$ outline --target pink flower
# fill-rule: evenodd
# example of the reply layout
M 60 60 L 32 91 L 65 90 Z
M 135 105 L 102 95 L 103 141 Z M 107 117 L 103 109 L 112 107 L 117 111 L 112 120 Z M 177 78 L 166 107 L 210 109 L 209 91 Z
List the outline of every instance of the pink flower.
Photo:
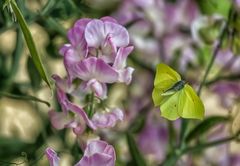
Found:
M 50 164 L 50 166 L 59 166 L 59 164 L 60 158 L 58 157 L 56 152 L 52 149 L 48 147 L 45 151 L 45 155 L 46 155 Z
M 122 26 L 118 24 L 117 25 L 117 21 L 110 17 L 104 17 L 100 20 L 94 19 L 87 24 L 85 31 L 85 38 L 87 42 L 89 48 L 92 48 L 91 53 L 93 55 L 100 57 L 106 61 L 108 63 L 112 63 L 114 60 L 117 49 L 118 48 L 127 46 L 129 43 L 129 36 L 127 30 Z
M 98 129 L 99 128 L 105 128 L 114 127 L 118 120 L 122 121 L 124 116 L 124 115 L 121 109 L 115 108 L 110 111 L 98 112 L 93 115 L 92 119 L 89 119 L 88 115 L 86 113 L 83 109 L 69 101 L 69 100 L 66 94 L 65 89 L 61 89 L 66 87 L 64 84 L 64 80 L 59 77 L 60 76 L 54 75 L 53 79 L 54 78 L 56 82 L 57 89 L 57 97 L 58 101 L 61 106 L 63 112 L 57 112 L 53 110 L 49 111 L 49 115 L 51 123 L 52 123 L 53 127 L 57 129 L 72 128 L 75 134 L 79 135 L 80 134 L 85 130 L 86 126 L 87 125 L 94 130 Z M 69 116 L 69 111 L 74 113 L 74 117 L 71 113 Z
M 84 152 L 84 156 L 82 158 L 75 166 L 113 166 L 115 165 L 116 155 L 113 146 L 107 144 L 106 142 L 98 140 L 94 140 L 96 141 L 91 141 L 87 146 Z
M 126 67 L 126 62 L 128 55 L 132 52 L 133 48 L 133 46 L 128 46 L 130 47 L 123 47 L 119 49 L 114 62 L 113 67 L 118 73 L 119 74 L 118 79 L 119 82 L 126 82 L 124 83 L 129 84 L 131 82 L 132 78 L 132 74 L 134 70 L 132 67 Z
M 85 150 L 84 149 L 84 154 L 82 158 L 75 166 L 114 166 L 115 164 L 116 156 L 114 148 L 106 142 L 104 141 L 98 140 L 94 140 L 90 142 L 89 142 Z M 61 165 L 59 163 L 60 159 L 57 155 L 57 154 L 53 149 L 49 148 L 48 147 L 45 151 L 45 153 L 49 161 L 50 165 L 51 166 L 57 166 Z
M 118 79 L 118 73 L 109 65 L 102 60 L 95 57 L 91 57 L 81 61 L 75 66 L 74 70 L 76 77 L 77 77 L 83 80 L 82 85 L 81 83 L 82 90 L 83 90 L 87 92 L 90 90 L 95 93 L 98 97 L 102 98 L 106 98 L 107 91 L 106 84 L 107 83 L 112 83 L 117 81 Z

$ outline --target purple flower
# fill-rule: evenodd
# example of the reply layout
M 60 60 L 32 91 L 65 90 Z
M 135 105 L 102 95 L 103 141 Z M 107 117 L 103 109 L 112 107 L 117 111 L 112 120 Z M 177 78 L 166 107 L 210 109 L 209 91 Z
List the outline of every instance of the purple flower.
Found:
M 128 46 L 130 47 L 123 47 L 119 49 L 113 65 L 113 68 L 117 70 L 119 75 L 118 80 L 120 82 L 126 82 L 124 83 L 129 84 L 131 82 L 132 78 L 132 74 L 134 70 L 132 67 L 127 67 L 126 69 L 126 64 L 127 56 L 132 52 L 133 48 L 133 46 Z
M 93 124 L 99 128 L 114 127 L 117 121 L 122 121 L 124 117 L 123 111 L 118 108 L 114 108 L 112 111 L 103 113 L 98 112 L 93 115 L 92 120 Z
M 48 147 L 45 151 L 45 155 L 47 156 L 50 166 L 59 166 L 59 164 L 60 158 L 58 157 L 56 152 L 52 149 Z
M 95 53 L 91 52 L 95 55 L 100 56 L 108 63 L 109 62 L 113 62 L 115 53 L 116 53 L 117 48 L 127 46 L 129 43 L 129 36 L 127 30 L 122 26 L 116 23 L 118 22 L 113 19 L 113 18 L 109 17 L 105 17 L 100 20 L 94 19 L 87 24 L 85 31 L 85 38 L 87 42 L 88 46 L 88 47 L 97 49 Z
M 122 121 L 124 116 L 122 110 L 115 108 L 110 111 L 108 111 L 98 112 L 93 115 L 92 119 L 89 119 L 88 115 L 86 113 L 83 109 L 69 101 L 68 96 L 67 98 L 66 92 L 63 91 L 66 89 L 60 89 L 66 87 L 65 85 L 64 87 L 64 80 L 59 77 L 60 76 L 54 75 L 54 78 L 56 82 L 57 90 L 57 97 L 58 101 L 61 106 L 63 112 L 57 112 L 53 110 L 52 109 L 49 113 L 50 120 L 54 128 L 59 129 L 59 130 L 65 128 L 72 128 L 75 134 L 80 134 L 85 130 L 86 126 L 87 125 L 94 130 L 98 128 L 105 128 L 114 127 L 117 122 L 117 121 L 121 120 Z M 69 116 L 69 111 L 73 113 L 74 113 L 74 115 L 70 114 Z M 101 61 L 103 60 L 99 59 L 97 59 Z
M 94 140 L 96 141 L 91 141 L 87 146 L 84 152 L 84 154 L 82 158 L 75 166 L 113 166 L 115 165 L 116 155 L 113 146 L 107 144 L 106 142 L 98 140 Z
M 89 142 L 85 150 L 84 149 L 84 154 L 82 158 L 75 166 L 114 166 L 115 164 L 116 156 L 114 148 L 106 142 L 105 141 L 97 140 L 93 140 Z M 61 165 L 59 163 L 60 159 L 57 155 L 57 154 L 53 149 L 49 148 L 48 147 L 45 151 L 45 153 L 49 161 L 50 165 L 51 166 L 57 166 Z
M 88 53 L 88 49 L 86 41 L 84 37 L 84 29 L 89 20 L 90 19 L 82 19 L 82 20 L 77 22 L 74 26 L 74 27 L 69 30 L 68 33 L 68 38 L 70 42 L 70 44 L 65 44 L 60 50 L 60 55 L 61 53 L 64 57 L 64 64 L 69 76 L 71 82 L 74 77 L 74 76 L 72 72 L 72 66 L 73 66 L 78 62 L 86 57 Z
M 91 57 L 81 61 L 75 66 L 74 70 L 75 76 L 83 80 L 81 86 L 84 91 L 90 91 L 90 90 L 95 93 L 98 97 L 102 98 L 106 98 L 107 90 L 105 82 L 106 83 L 112 83 L 117 81 L 118 79 L 118 73 L 109 65 L 102 60 L 95 57 Z

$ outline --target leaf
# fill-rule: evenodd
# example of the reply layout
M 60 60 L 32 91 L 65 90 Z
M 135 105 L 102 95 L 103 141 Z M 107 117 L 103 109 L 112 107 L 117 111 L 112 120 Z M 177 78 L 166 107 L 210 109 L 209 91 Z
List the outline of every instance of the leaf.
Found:
M 41 59 L 37 51 L 36 47 L 29 29 L 23 16 L 21 12 L 16 3 L 17 2 L 11 1 L 10 2 L 10 3 L 12 7 L 14 13 L 17 19 L 22 31 L 24 35 L 24 37 L 31 55 L 33 62 L 42 78 L 47 84 L 51 90 L 51 84 L 43 66 Z
M 133 161 L 135 166 L 147 166 L 146 163 L 145 159 L 144 158 L 140 152 L 134 139 L 131 133 L 127 132 L 127 139 L 129 150 L 131 154 L 132 158 Z
M 39 89 L 41 84 L 41 79 L 42 81 L 41 77 L 38 72 L 35 66 L 31 57 L 29 57 L 27 61 L 27 64 L 28 74 L 31 81 L 31 85 L 34 90 L 35 90 Z
M 18 95 L 4 92 L 0 92 L 0 97 L 2 96 L 15 99 L 22 100 L 29 100 L 38 102 L 46 104 L 49 108 L 50 107 L 50 103 L 48 102 L 33 96 L 27 95 Z
M 215 126 L 219 124 L 224 123 L 229 121 L 229 118 L 228 117 L 220 116 L 213 116 L 205 118 L 205 120 L 201 122 L 197 125 L 187 134 L 186 138 L 186 142 L 188 142 L 195 138 L 197 138 L 205 133 Z
M 228 13 L 230 9 L 231 5 L 231 1 L 229 0 L 197 0 L 197 2 L 202 13 L 207 15 L 220 14 L 226 18 L 228 17 Z

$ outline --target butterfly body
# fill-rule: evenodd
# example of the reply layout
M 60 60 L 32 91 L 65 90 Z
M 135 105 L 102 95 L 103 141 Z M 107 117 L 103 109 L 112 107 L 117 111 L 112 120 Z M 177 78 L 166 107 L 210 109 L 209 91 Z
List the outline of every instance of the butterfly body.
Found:
M 170 88 L 160 95 L 165 96 L 171 95 L 180 90 L 183 89 L 186 83 L 184 80 L 181 80 L 176 83 Z
M 164 117 L 170 120 L 174 120 L 180 117 L 186 118 L 201 119 L 203 118 L 204 114 L 204 108 L 203 104 L 201 100 L 191 86 L 187 84 L 184 80 L 182 80 L 179 74 L 171 68 L 168 66 L 164 64 L 158 64 L 157 69 L 156 76 L 154 82 L 153 99 L 155 106 L 160 106 L 161 114 Z

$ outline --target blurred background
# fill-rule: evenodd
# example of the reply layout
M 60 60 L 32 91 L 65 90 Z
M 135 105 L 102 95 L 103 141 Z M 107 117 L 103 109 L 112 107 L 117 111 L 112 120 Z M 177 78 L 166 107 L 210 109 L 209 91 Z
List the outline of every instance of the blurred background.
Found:
M 154 108 L 151 96 L 156 65 L 161 62 L 166 63 L 176 70 L 196 89 L 202 80 L 202 76 L 210 59 L 222 25 L 226 22 L 230 8 L 234 2 L 227 0 L 213 1 L 195 0 L 16 0 L 16 1 L 28 24 L 48 75 L 57 74 L 63 77 L 66 75 L 62 56 L 58 53 L 59 49 L 64 43 L 68 43 L 66 36 L 67 31 L 79 18 L 100 18 L 104 16 L 111 16 L 128 29 L 131 43 L 135 47 L 134 52 L 129 56 L 128 64 L 135 68 L 132 83 L 128 86 L 121 84 L 115 84 L 109 87 L 109 98 L 106 102 L 110 105 L 116 105 L 124 110 L 126 116 L 124 121 L 118 124 L 116 128 L 101 131 L 97 134 L 109 141 L 115 148 L 117 153 L 117 165 L 122 166 L 127 165 L 131 166 L 135 165 L 130 156 L 124 132 L 128 129 L 134 133 L 134 137 L 141 152 L 149 165 L 159 165 L 174 146 L 179 135 L 180 120 L 171 123 L 160 117 L 159 108 Z M 46 147 L 51 146 L 60 154 L 62 166 L 72 165 L 81 158 L 80 153 L 80 148 L 76 146 L 78 141 L 69 129 L 58 131 L 51 126 L 47 113 L 52 108 L 60 110 L 55 96 L 41 79 L 30 57 L 22 32 L 17 23 L 13 21 L 11 14 L 6 10 L 2 10 L 3 2 L 1 0 L 0 21 L 0 166 L 17 164 L 22 166 L 35 165 L 49 165 L 44 153 Z M 225 36 L 224 45 L 221 49 L 209 76 L 201 97 L 204 103 L 206 111 L 206 116 L 220 115 L 231 119 L 226 122 L 219 123 L 199 138 L 205 140 L 212 140 L 231 135 L 239 129 L 240 117 L 239 113 L 240 77 L 240 66 L 238 30 L 236 30 L 230 43 L 228 35 Z M 233 141 L 193 155 L 184 156 L 177 165 L 191 165 L 208 166 L 218 165 L 227 166 L 240 164 L 239 142 Z M 52 107 L 48 107 L 46 103 L 36 102 L 22 96 L 34 96 L 50 103 Z M 234 3 L 234 10 L 238 11 L 238 6 Z M 239 15 L 236 11 L 236 21 Z

